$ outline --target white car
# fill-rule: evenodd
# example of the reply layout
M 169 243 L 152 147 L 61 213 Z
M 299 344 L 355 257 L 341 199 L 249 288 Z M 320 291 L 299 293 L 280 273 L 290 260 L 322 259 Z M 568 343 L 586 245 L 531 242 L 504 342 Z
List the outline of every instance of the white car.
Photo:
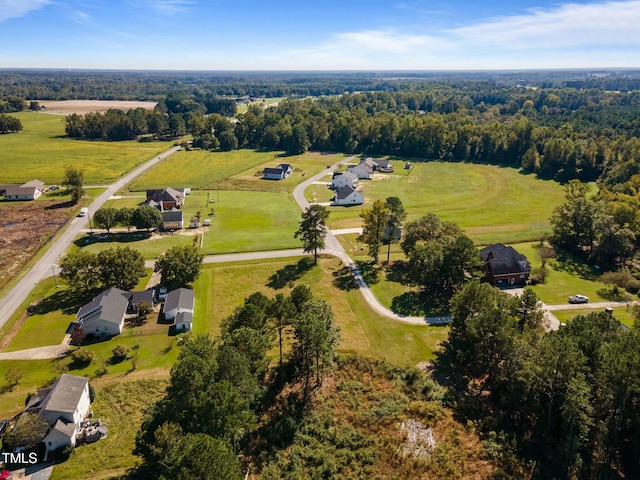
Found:
M 582 304 L 587 303 L 589 302 L 589 298 L 583 295 L 575 295 L 570 297 L 569 296 L 568 302 L 571 304 Z
M 81 217 L 87 216 L 89 211 L 87 207 L 82 207 L 84 208 L 81 208 L 79 215 Z

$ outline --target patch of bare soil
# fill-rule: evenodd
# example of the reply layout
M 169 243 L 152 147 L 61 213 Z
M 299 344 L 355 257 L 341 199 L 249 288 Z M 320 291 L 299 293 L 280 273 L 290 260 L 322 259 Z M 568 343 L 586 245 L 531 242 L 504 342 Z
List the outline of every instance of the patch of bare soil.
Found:
M 54 200 L 52 201 L 0 202 L 0 264 L 0 288 L 4 287 L 9 280 L 19 273 L 23 267 L 37 252 L 65 223 L 70 216 L 71 209 L 76 206 Z
M 46 108 L 40 112 L 45 113 L 59 115 L 69 115 L 73 113 L 81 115 L 88 113 L 100 112 L 103 113 L 110 109 L 128 110 L 138 108 L 143 108 L 149 110 L 153 110 L 157 103 L 152 101 L 117 101 L 95 100 L 82 100 L 50 101 L 44 100 L 39 103 Z

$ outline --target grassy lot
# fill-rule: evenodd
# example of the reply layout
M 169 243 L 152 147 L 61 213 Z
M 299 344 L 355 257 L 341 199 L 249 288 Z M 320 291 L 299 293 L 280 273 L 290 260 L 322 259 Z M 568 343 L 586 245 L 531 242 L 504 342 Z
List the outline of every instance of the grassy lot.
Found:
M 625 301 L 631 298 L 625 295 L 614 296 L 611 292 L 611 288 L 600 281 L 600 271 L 567 254 L 563 254 L 547 263 L 548 276 L 545 283 L 536 285 L 531 287 L 541 300 L 549 304 L 559 304 L 566 303 L 569 296 L 579 294 L 588 296 L 591 302 L 612 301 Z M 512 246 L 521 253 L 525 255 L 533 267 L 534 271 L 542 265 L 536 253 L 539 242 L 515 244 Z
M 394 161 L 395 173 L 378 175 L 374 180 L 360 182 L 367 202 L 364 206 L 350 207 L 332 207 L 328 225 L 333 229 L 357 227 L 361 225 L 360 212 L 375 200 L 395 195 L 401 199 L 408 214 L 408 222 L 417 219 L 428 212 L 432 212 L 444 219 L 458 223 L 477 244 L 517 242 L 536 239 L 543 233 L 550 231 L 549 218 L 554 207 L 563 201 L 563 187 L 556 182 L 539 180 L 532 176 L 518 174 L 516 169 L 487 165 L 438 162 L 416 162 L 410 172 L 403 169 L 404 161 Z M 325 187 L 315 185 L 307 197 L 316 191 L 317 201 L 327 201 L 331 196 Z
M 569 322 L 578 315 L 588 315 L 589 313 L 602 311 L 602 309 L 593 309 L 585 308 L 582 309 L 554 311 L 553 314 L 557 317 L 560 322 L 565 323 Z M 613 314 L 616 319 L 627 326 L 632 327 L 635 321 L 635 319 L 629 307 L 620 307 L 618 308 L 614 308 Z
M 166 380 L 136 380 L 112 384 L 100 389 L 96 389 L 96 398 L 92 407 L 94 414 L 109 426 L 108 437 L 95 443 L 78 447 L 66 462 L 58 464 L 54 468 L 51 479 L 56 480 L 87 478 L 108 478 L 124 474 L 126 470 L 140 465 L 140 459 L 132 454 L 135 444 L 135 436 L 140 427 L 145 410 L 163 395 L 167 384 Z
M 196 189 L 201 189 L 209 187 L 233 175 L 267 162 L 280 163 L 278 157 L 281 152 L 258 152 L 251 150 L 244 149 L 227 152 L 211 152 L 198 150 L 188 151 L 181 150 L 168 159 L 161 162 L 128 185 L 129 190 L 134 191 L 171 186 L 175 188 L 189 187 Z
M 157 142 L 141 143 L 133 141 L 111 142 L 68 139 L 65 135 L 65 117 L 41 114 L 34 112 L 21 112 L 13 115 L 20 119 L 24 128 L 20 133 L 0 136 L 0 148 L 4 154 L 2 178 L 3 183 L 20 183 L 36 178 L 48 184 L 60 183 L 64 175 L 65 166 L 71 165 L 84 171 L 86 184 L 103 184 L 110 183 L 137 165 L 170 147 L 170 142 Z
M 259 105 L 265 107 L 271 105 L 275 105 L 288 97 L 273 97 L 271 98 L 259 98 L 254 101 L 251 105 Z M 241 104 L 237 106 L 237 113 L 240 114 L 245 113 L 248 109 L 249 104 Z
M 310 266 L 306 260 L 294 259 L 280 259 L 268 261 L 206 265 L 203 277 L 197 282 L 212 286 L 213 296 L 195 306 L 197 311 L 213 311 L 207 324 L 202 326 L 196 316 L 195 331 L 206 331 L 218 335 L 221 321 L 233 312 L 249 294 L 259 290 L 270 297 L 279 292 L 287 293 L 295 284 L 304 283 L 311 285 L 316 296 L 329 302 L 334 310 L 335 318 L 341 330 L 341 339 L 339 350 L 345 352 L 355 352 L 368 356 L 382 358 L 401 364 L 414 364 L 432 359 L 438 344 L 447 337 L 447 327 L 433 327 L 409 325 L 379 316 L 372 312 L 357 289 L 353 289 L 346 277 L 344 266 L 335 258 L 321 258 L 319 267 Z
M 169 159 L 160 163 L 127 186 L 129 190 L 134 191 L 171 186 L 176 188 L 189 187 L 196 189 L 250 190 L 276 192 L 290 192 L 299 183 L 309 176 L 319 172 L 327 166 L 341 160 L 345 156 L 338 154 L 324 154 L 312 152 L 294 156 L 283 156 L 282 152 L 263 152 L 243 149 L 229 152 L 211 152 L 198 150 L 178 152 Z M 281 163 L 290 163 L 294 169 L 294 174 L 282 181 L 274 181 L 262 180 L 262 172 L 265 167 L 274 167 Z
M 211 218 L 211 225 L 205 229 L 185 230 L 172 234 L 154 235 L 150 238 L 144 231 L 133 234 L 105 235 L 94 236 L 86 243 L 88 238 L 85 234 L 77 240 L 70 250 L 75 251 L 81 248 L 94 252 L 120 245 L 126 245 L 139 250 L 145 258 L 151 259 L 173 246 L 199 243 L 204 230 L 203 254 L 209 254 L 293 248 L 300 247 L 300 241 L 292 238 L 299 225 L 301 211 L 289 193 L 282 193 L 251 191 L 230 191 L 222 190 L 217 192 L 213 191 L 194 191 L 187 197 L 183 208 L 185 225 L 199 210 L 203 218 Z M 124 207 L 129 199 L 112 200 L 112 206 L 116 208 Z M 215 210 L 215 215 L 210 215 L 212 206 Z M 216 203 L 209 203 L 212 198 Z

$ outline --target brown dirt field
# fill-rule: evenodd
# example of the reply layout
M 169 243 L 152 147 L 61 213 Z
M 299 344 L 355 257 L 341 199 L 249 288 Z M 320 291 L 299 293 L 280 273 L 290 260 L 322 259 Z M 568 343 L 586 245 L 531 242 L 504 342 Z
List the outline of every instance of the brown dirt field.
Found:
M 0 253 L 0 289 L 18 273 L 56 231 L 62 227 L 70 216 L 71 208 L 77 208 L 64 202 L 52 201 L 0 202 Z
M 69 115 L 73 113 L 82 115 L 87 113 L 100 112 L 105 112 L 110 109 L 130 110 L 140 107 L 148 110 L 152 110 L 156 106 L 157 102 L 149 101 L 116 101 L 94 100 L 79 100 L 57 101 L 50 101 L 44 100 L 38 102 L 47 109 L 40 112 L 42 113 L 61 115 Z

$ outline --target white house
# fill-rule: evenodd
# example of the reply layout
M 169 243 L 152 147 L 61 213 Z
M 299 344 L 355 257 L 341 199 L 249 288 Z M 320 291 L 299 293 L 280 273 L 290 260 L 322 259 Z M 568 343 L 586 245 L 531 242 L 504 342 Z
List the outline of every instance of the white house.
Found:
M 118 335 L 122 332 L 125 316 L 129 303 L 127 298 L 128 292 L 115 288 L 110 288 L 94 298 L 92 302 L 84 305 L 80 308 L 76 316 L 78 324 L 84 331 L 88 335 L 100 336 L 101 337 Z
M 33 180 L 21 185 L 7 185 L 4 189 L 3 195 L 5 200 L 35 200 L 41 195 L 44 189 L 44 183 L 38 180 Z
M 357 165 L 352 165 L 347 167 L 347 171 L 353 173 L 357 175 L 359 179 L 371 179 L 373 172 L 373 167 L 366 162 L 363 162 Z
M 47 453 L 65 445 L 75 445 L 77 435 L 90 407 L 89 383 L 87 378 L 67 374 L 63 374 L 50 388 L 40 389 L 37 394 L 29 399 L 25 412 L 38 414 L 47 421 L 50 429 L 44 440 Z
M 339 188 L 334 191 L 335 195 L 332 205 L 359 205 L 364 203 L 364 198 L 363 194 L 359 191 L 348 185 Z
M 358 174 L 348 171 L 346 172 L 335 173 L 333 176 L 332 181 L 330 188 L 334 190 L 346 185 L 350 186 L 354 189 L 358 184 Z
M 293 167 L 289 164 L 281 164 L 274 168 L 268 167 L 263 170 L 263 179 L 280 180 L 287 178 L 293 171 Z
M 194 291 L 186 288 L 179 288 L 168 293 L 165 300 L 164 307 L 165 320 L 175 320 L 177 315 L 180 313 L 188 313 L 193 315 L 194 305 Z
M 185 312 L 180 312 L 176 314 L 174 321 L 175 328 L 177 332 L 192 330 L 193 317 L 192 313 L 187 311 L 183 311 Z

